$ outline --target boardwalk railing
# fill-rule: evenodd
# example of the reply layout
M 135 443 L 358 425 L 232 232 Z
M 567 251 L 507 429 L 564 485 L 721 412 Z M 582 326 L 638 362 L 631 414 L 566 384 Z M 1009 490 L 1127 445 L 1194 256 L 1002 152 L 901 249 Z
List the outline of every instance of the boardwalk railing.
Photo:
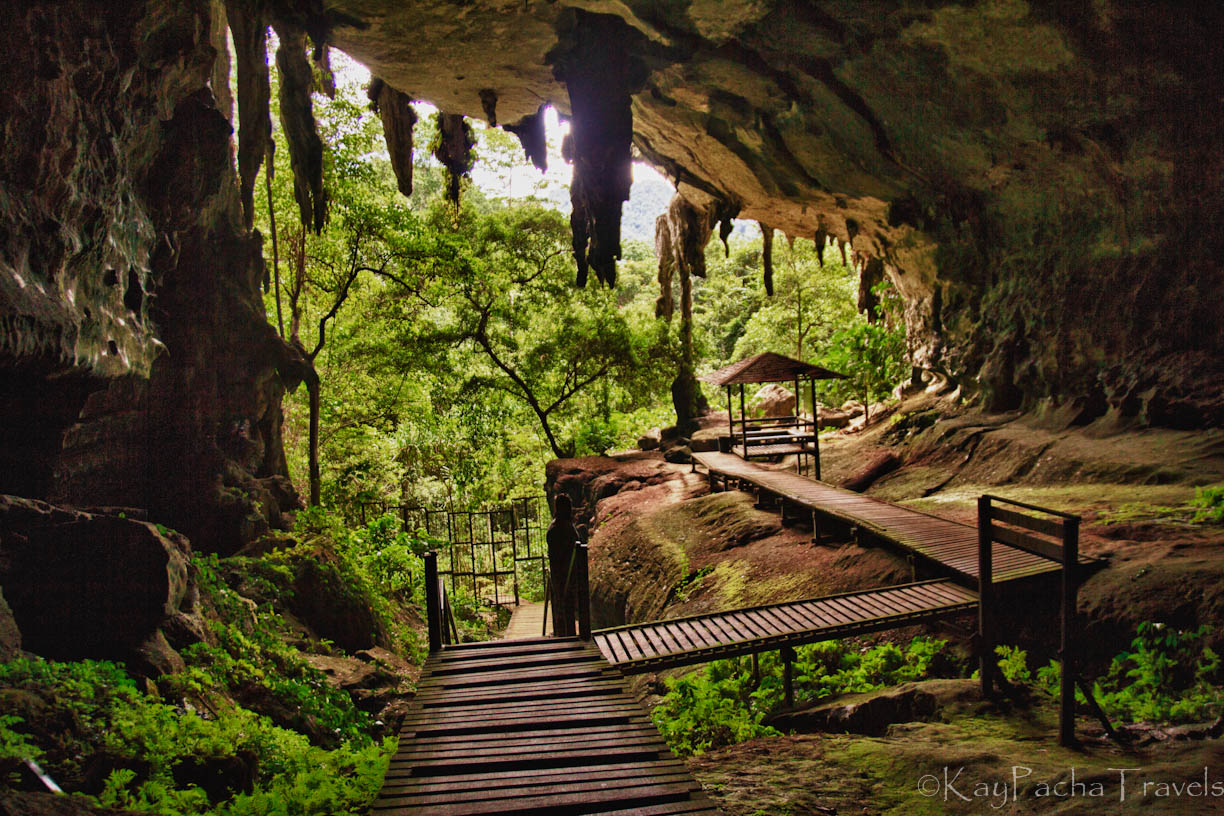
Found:
M 428 639 L 430 652 L 439 651 L 443 646 L 459 642 L 458 633 L 445 581 L 439 574 L 437 566 L 437 554 L 431 551 L 424 555 L 424 565 Z
M 992 696 L 995 677 L 994 645 L 996 641 L 993 554 L 995 543 L 1002 543 L 1061 565 L 1061 640 L 1059 654 L 1062 666 L 1061 673 L 1059 730 L 1060 744 L 1067 746 L 1075 743 L 1074 722 L 1076 670 L 1074 648 L 1079 556 L 1079 517 L 990 495 L 982 495 L 978 501 L 979 620 L 980 672 L 983 696 Z M 1011 508 L 1019 508 L 1030 512 L 1023 513 Z

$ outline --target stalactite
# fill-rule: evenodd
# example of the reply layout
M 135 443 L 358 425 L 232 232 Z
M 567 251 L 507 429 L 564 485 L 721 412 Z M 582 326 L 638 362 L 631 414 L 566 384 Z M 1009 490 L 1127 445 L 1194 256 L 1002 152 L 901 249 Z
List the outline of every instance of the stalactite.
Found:
M 330 50 L 324 43 L 316 43 L 313 55 L 317 70 L 318 82 L 317 87 L 319 91 L 331 99 L 335 99 L 336 89 L 335 77 L 330 62 Z
M 291 24 L 278 21 L 273 24 L 280 42 L 276 56 L 280 85 L 279 94 L 281 123 L 286 135 L 294 177 L 294 192 L 303 226 L 320 233 L 325 221 L 327 204 L 322 181 L 322 144 L 317 131 L 310 94 L 313 83 L 313 73 L 306 55 L 306 32 Z
M 489 88 L 479 90 L 479 96 L 487 122 L 490 127 L 497 127 L 497 122 L 496 108 L 498 99 L 498 93 L 493 89 Z
M 814 234 L 813 240 L 816 246 L 817 259 L 821 269 L 824 269 L 823 257 L 824 251 L 827 245 L 828 236 L 822 228 L 817 228 Z
M 714 212 L 708 209 L 696 207 L 679 193 L 672 198 L 666 213 L 656 220 L 656 254 L 659 260 L 659 272 L 660 294 L 656 304 L 656 316 L 670 317 L 673 310 L 672 280 L 677 273 L 682 277 L 706 277 L 705 249 L 711 237 L 714 223 Z
M 674 312 L 673 278 L 675 269 L 675 262 L 672 241 L 672 231 L 668 213 L 659 215 L 656 221 L 655 246 L 658 263 L 658 273 L 659 293 L 655 306 L 656 318 L 670 320 Z
M 841 255 L 842 263 L 844 267 L 849 268 L 849 264 L 847 258 L 846 243 L 838 240 L 838 248 Z
M 773 235 L 774 229 L 758 221 L 762 234 L 762 257 L 764 286 L 767 296 L 772 297 L 774 293 L 773 280 L 773 266 L 772 261 Z
M 516 123 L 504 125 L 503 129 L 513 134 L 519 139 L 525 154 L 535 167 L 542 171 L 547 171 L 547 142 L 544 113 L 546 106 L 542 104 L 536 113 L 527 115 Z
M 413 133 L 417 118 L 409 96 L 395 89 L 380 78 L 371 78 L 367 91 L 371 104 L 371 108 L 379 115 L 393 170 L 396 176 L 398 189 L 406 197 L 411 195 L 413 184 Z
M 579 12 L 566 51 L 553 55 L 555 76 L 567 85 L 572 113 L 573 173 L 571 188 L 573 249 L 578 268 L 577 285 L 585 285 L 588 267 L 593 269 L 598 280 L 610 286 L 615 283 L 616 261 L 620 256 L 621 204 L 628 199 L 631 185 L 632 97 L 645 80 L 646 70 L 631 54 L 634 42 L 642 36 L 617 17 Z
M 734 228 L 734 219 L 739 215 L 740 205 L 737 201 L 723 199 L 716 204 L 713 217 L 719 224 L 719 237 L 724 245 L 725 257 L 729 257 L 729 246 L 728 239 Z
M 433 154 L 446 168 L 448 176 L 447 198 L 457 207 L 459 202 L 462 179 L 468 176 L 474 163 L 472 151 L 475 141 L 471 127 L 463 115 L 440 112 L 436 116 L 438 135 Z
M 884 263 L 880 258 L 868 257 L 864 262 L 860 276 L 857 307 L 860 313 L 866 314 L 868 321 L 873 323 L 879 321 L 878 308 L 881 299 L 874 290 L 875 286 L 884 280 Z
M 226 0 L 226 14 L 235 49 L 239 128 L 238 162 L 240 181 L 240 196 L 246 230 L 252 229 L 254 221 L 253 192 L 261 164 L 271 138 L 270 99 L 270 85 L 267 55 L 267 24 L 254 0 Z

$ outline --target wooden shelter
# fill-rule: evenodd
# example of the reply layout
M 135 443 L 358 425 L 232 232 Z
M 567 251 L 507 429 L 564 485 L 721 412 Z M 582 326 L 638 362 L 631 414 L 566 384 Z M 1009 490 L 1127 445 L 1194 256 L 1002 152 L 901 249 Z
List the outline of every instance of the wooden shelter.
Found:
M 845 375 L 808 363 L 771 352 L 766 352 L 732 364 L 698 378 L 726 388 L 729 425 L 729 440 L 726 451 L 747 459 L 787 455 L 797 455 L 797 471 L 803 474 L 805 457 L 811 461 L 813 477 L 821 479 L 815 381 L 822 379 L 844 379 Z M 765 383 L 794 383 L 796 401 L 794 416 L 753 418 L 747 416 L 745 404 L 745 385 Z M 804 418 L 801 411 L 803 382 L 808 384 L 811 412 L 811 420 Z M 739 386 L 740 418 L 736 421 L 732 405 L 732 392 L 735 385 Z

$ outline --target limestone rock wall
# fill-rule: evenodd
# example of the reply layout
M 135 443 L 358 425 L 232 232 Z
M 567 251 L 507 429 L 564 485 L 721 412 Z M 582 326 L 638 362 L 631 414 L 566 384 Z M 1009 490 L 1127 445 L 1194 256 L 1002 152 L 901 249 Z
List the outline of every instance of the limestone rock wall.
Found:
M 0 58 L 7 86 L 0 102 L 6 145 L 0 163 L 0 491 L 77 505 L 116 505 L 148 508 L 153 519 L 187 533 L 200 549 L 232 550 L 269 525 L 278 525 L 297 501 L 287 480 L 280 436 L 281 371 L 292 370 L 292 354 L 266 322 L 259 292 L 262 269 L 259 237 L 243 227 L 235 179 L 223 5 L 220 1 L 117 3 L 68 0 L 15 7 L 0 32 Z

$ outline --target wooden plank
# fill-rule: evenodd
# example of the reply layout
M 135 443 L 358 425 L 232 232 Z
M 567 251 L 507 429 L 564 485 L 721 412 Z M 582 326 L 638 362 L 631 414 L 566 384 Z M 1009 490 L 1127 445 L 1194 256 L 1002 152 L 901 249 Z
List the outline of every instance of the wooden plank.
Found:
M 991 521 L 988 525 L 989 533 L 991 539 L 1020 549 L 1061 564 L 1064 556 L 1062 545 L 1053 543 L 1029 534 L 998 526 Z
M 640 805 L 660 804 L 668 798 L 677 799 L 687 796 L 693 791 L 695 783 L 648 785 L 600 790 L 585 790 L 572 793 L 559 792 L 551 795 L 504 800 L 453 804 L 430 804 L 427 812 L 432 816 L 477 816 L 481 814 L 498 814 L 502 816 L 537 813 L 548 808 L 585 808 L 580 812 L 593 813 L 589 806 L 604 803 L 622 805 Z M 376 804 L 373 812 L 400 806 L 393 798 Z
M 695 620 L 678 620 L 676 624 L 680 630 L 689 635 L 689 640 L 692 641 L 694 646 L 700 648 L 705 648 L 718 645 L 718 639 L 715 637 L 706 637 L 698 627 Z
M 678 647 L 675 651 L 687 651 L 704 648 L 706 644 L 704 639 L 698 636 L 692 627 L 686 626 L 679 620 L 669 620 L 665 622 L 667 629 L 672 636 Z
M 573 767 L 558 767 L 531 771 L 509 771 L 474 774 L 444 779 L 428 777 L 398 777 L 394 783 L 385 787 L 384 791 L 432 793 L 447 790 L 494 789 L 560 781 L 573 778 L 576 772 Z M 683 770 L 688 767 L 678 760 L 655 760 L 647 761 L 591 765 L 582 767 L 581 772 L 584 777 L 593 779 L 648 775 Z
M 626 654 L 628 659 L 632 660 L 641 657 L 640 651 L 633 647 L 631 639 L 626 639 L 622 631 L 617 631 L 613 633 L 616 637 L 622 651 Z
M 629 777 L 591 778 L 585 774 L 567 781 L 481 790 L 446 791 L 429 794 L 402 794 L 395 797 L 396 801 L 408 806 L 417 807 L 475 802 L 500 801 L 512 806 L 517 798 L 551 796 L 559 794 L 571 794 L 587 791 L 602 791 L 638 787 L 647 782 L 652 786 L 693 783 L 685 769 L 667 774 L 656 774 L 645 777 Z

